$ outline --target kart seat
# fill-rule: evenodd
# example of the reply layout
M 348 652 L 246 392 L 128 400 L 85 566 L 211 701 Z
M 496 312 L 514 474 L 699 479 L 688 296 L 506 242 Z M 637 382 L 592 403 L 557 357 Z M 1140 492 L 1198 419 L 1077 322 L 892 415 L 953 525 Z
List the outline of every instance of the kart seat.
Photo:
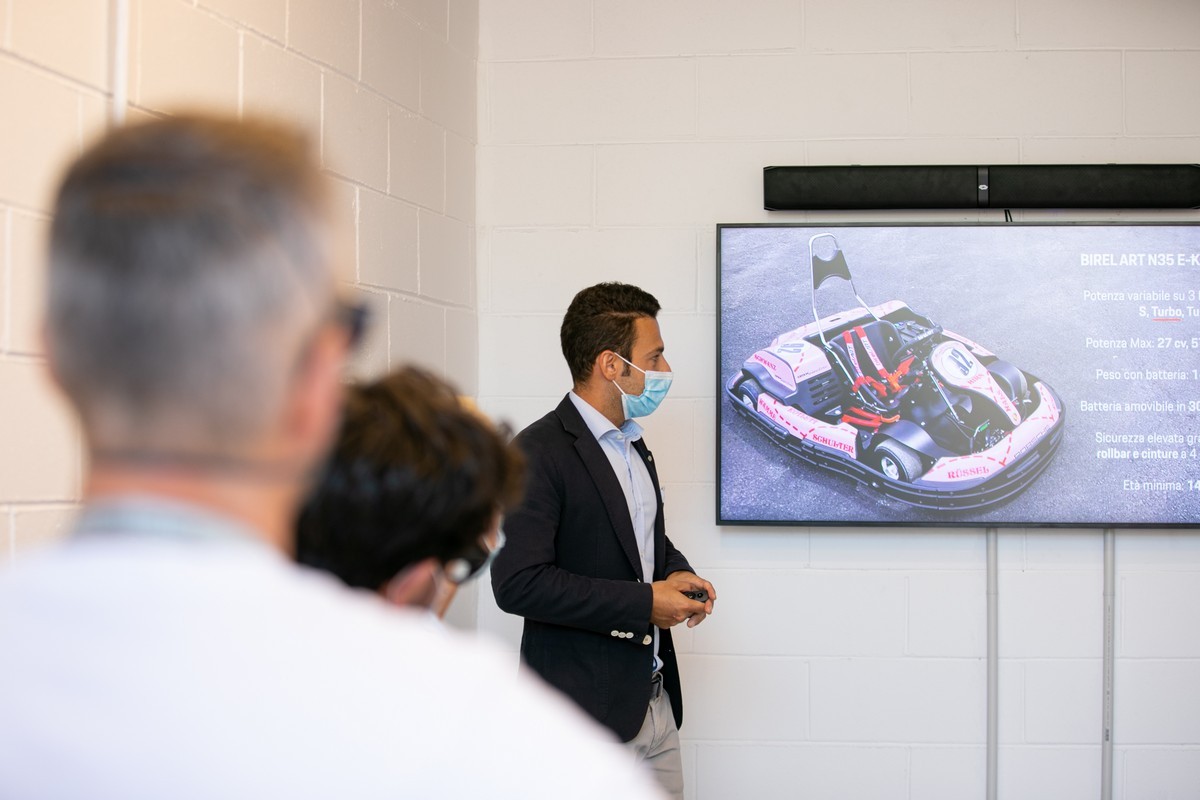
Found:
M 908 384 L 902 382 L 911 360 L 897 363 L 897 353 L 902 349 L 902 340 L 893 324 L 885 320 L 874 320 L 849 329 L 828 339 L 828 348 L 852 384 L 852 391 L 865 407 L 886 410 L 895 409 Z

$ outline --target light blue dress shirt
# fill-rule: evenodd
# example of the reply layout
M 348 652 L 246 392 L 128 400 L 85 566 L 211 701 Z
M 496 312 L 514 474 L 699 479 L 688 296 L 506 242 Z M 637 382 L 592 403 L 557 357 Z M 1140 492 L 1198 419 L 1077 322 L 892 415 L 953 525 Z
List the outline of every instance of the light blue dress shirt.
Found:
M 634 419 L 626 419 L 619 429 L 604 415 L 572 391 L 568 395 L 608 459 L 625 495 L 638 548 L 644 581 L 650 584 L 653 580 L 655 555 L 654 544 L 654 528 L 657 512 L 657 504 L 652 480 L 648 469 L 640 456 L 633 447 L 633 443 L 642 438 L 643 429 Z M 659 647 L 658 632 L 655 628 L 653 647 L 655 672 L 663 666 L 658 654 Z

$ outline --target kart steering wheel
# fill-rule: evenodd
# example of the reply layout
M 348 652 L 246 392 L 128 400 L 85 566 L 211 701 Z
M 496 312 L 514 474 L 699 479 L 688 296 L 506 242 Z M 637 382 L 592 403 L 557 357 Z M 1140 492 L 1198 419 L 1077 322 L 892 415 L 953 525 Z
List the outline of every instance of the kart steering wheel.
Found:
M 935 325 L 902 346 L 896 353 L 894 358 L 897 362 L 901 361 L 907 356 L 914 353 L 918 347 L 928 343 L 937 335 L 942 333 L 943 329 L 941 325 Z

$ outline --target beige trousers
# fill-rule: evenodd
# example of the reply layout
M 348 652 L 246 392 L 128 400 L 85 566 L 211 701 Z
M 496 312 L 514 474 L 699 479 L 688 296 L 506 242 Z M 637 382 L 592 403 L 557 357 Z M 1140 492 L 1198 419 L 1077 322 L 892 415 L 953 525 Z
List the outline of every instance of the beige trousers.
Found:
M 628 747 L 634 751 L 636 758 L 650 768 L 656 778 L 673 800 L 683 800 L 684 796 L 681 751 L 678 733 L 669 696 L 663 689 L 661 676 L 655 674 L 651 699 L 643 725 L 636 737 L 628 743 Z

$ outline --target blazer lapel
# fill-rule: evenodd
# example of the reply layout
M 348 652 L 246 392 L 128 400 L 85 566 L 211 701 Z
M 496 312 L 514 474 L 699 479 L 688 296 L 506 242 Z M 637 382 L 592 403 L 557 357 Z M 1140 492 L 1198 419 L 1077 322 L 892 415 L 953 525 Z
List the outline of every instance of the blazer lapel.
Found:
M 647 467 L 654 488 L 656 505 L 654 540 L 655 568 L 654 574 L 656 578 L 661 575 L 665 567 L 665 526 L 663 516 L 663 504 L 659 479 L 653 456 L 642 438 L 633 442 L 633 446 Z
M 565 430 L 575 437 L 575 448 L 601 497 L 608 516 L 623 551 L 637 575 L 642 575 L 642 568 L 628 503 L 610 462 L 600 445 L 568 396 L 561 402 L 556 410 Z

